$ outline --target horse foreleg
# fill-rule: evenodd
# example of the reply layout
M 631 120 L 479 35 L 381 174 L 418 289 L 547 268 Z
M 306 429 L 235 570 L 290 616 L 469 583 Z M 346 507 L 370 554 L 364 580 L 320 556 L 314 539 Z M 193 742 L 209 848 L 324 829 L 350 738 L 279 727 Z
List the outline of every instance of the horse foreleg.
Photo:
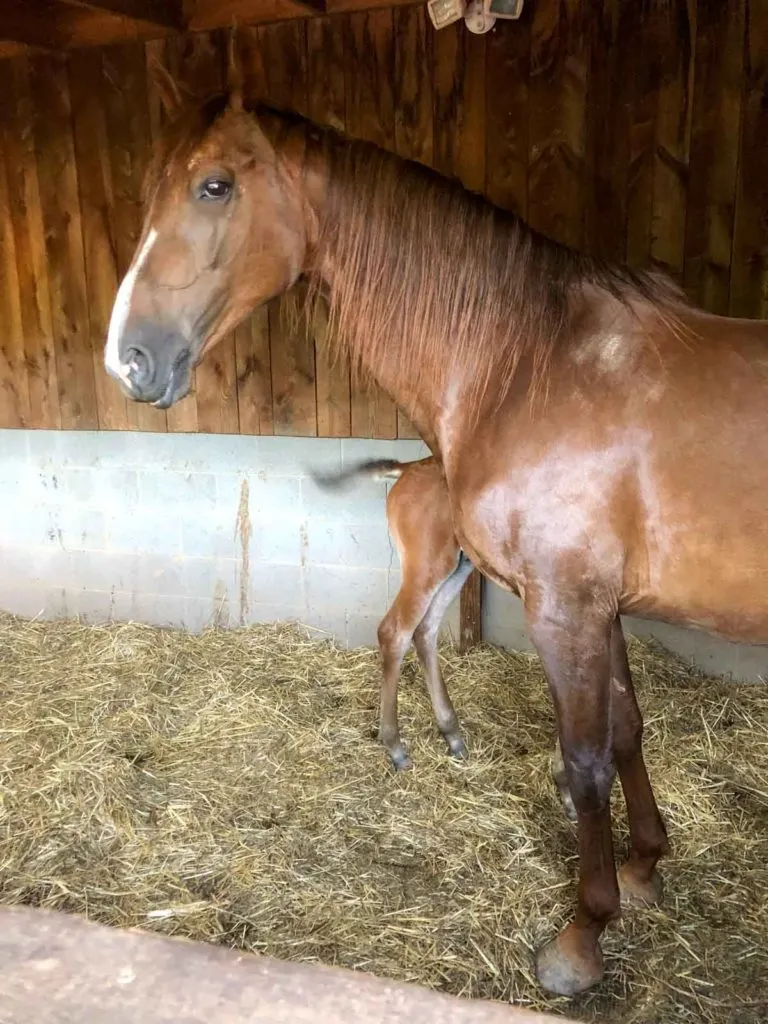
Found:
M 560 995 L 572 995 L 591 987 L 602 978 L 603 964 L 599 938 L 608 922 L 619 913 L 619 893 L 613 855 L 610 807 L 610 796 L 614 773 L 611 733 L 611 634 L 613 615 L 600 614 L 587 603 L 568 609 L 557 607 L 555 599 L 546 604 L 557 609 L 555 614 L 541 612 L 538 608 L 526 607 L 532 637 L 542 659 L 556 710 L 567 783 L 576 811 L 578 826 L 579 862 L 578 905 L 573 921 L 551 942 L 540 950 L 537 959 L 537 975 L 544 988 Z
M 655 870 L 659 858 L 668 851 L 667 834 L 650 783 L 642 751 L 643 720 L 636 698 L 629 667 L 625 640 L 618 616 L 612 629 L 611 648 L 611 695 L 614 757 L 626 803 L 630 830 L 630 853 L 627 862 L 620 868 L 618 876 L 622 902 L 658 903 L 663 891 L 661 878 Z
M 440 625 L 449 606 L 460 592 L 464 583 L 472 571 L 472 563 L 463 555 L 456 569 L 442 584 L 433 598 L 428 610 L 414 634 L 414 643 L 424 674 L 437 724 L 445 739 L 452 755 L 458 758 L 467 758 L 467 749 L 460 730 L 457 716 L 440 671 L 437 644 Z

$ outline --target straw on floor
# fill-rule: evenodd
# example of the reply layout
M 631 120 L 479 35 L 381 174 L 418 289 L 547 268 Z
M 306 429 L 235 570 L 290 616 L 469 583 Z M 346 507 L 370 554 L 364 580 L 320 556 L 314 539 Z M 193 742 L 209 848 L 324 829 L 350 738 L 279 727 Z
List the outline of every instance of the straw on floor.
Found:
M 596 991 L 573 1001 L 549 998 L 535 985 L 531 952 L 566 920 L 574 905 L 575 843 L 548 772 L 555 729 L 538 659 L 482 646 L 462 658 L 450 645 L 441 651 L 446 678 L 472 754 L 464 765 L 448 759 L 413 658 L 407 662 L 400 699 L 403 732 L 416 768 L 396 776 L 373 738 L 379 685 L 378 655 L 372 651 L 344 651 L 288 625 L 189 635 L 139 626 L 28 622 L 3 616 L 0 625 L 0 901 L 70 910 L 116 926 L 139 926 L 291 959 L 339 964 L 460 994 L 496 998 L 569 1013 L 580 1019 L 625 1022 L 748 1022 L 768 1019 L 768 688 L 706 681 L 650 643 L 631 642 L 632 667 L 646 719 L 647 760 L 674 850 L 663 866 L 667 894 L 663 909 L 629 911 L 604 937 L 608 976 Z M 616 787 L 615 831 L 619 853 L 626 842 L 625 814 Z

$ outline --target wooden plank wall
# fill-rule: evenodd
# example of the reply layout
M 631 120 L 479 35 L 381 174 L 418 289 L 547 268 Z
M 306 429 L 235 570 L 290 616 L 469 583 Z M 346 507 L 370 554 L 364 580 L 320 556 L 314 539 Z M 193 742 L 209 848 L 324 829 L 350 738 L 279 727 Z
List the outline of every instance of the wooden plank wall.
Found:
M 252 92 L 436 167 L 525 217 L 537 230 L 581 249 L 669 271 L 697 301 L 713 311 L 768 318 L 768 4 L 761 0 L 528 0 L 521 22 L 500 23 L 491 35 L 475 38 L 460 25 L 435 33 L 421 5 L 246 29 L 241 41 Z M 167 413 L 127 403 L 101 369 L 102 349 L 114 291 L 130 260 L 139 228 L 141 180 L 152 142 L 162 129 L 163 114 L 147 72 L 148 58 L 157 56 L 201 86 L 215 89 L 224 75 L 225 36 L 213 32 L 172 40 L 0 62 L 0 376 L 0 426 L 124 429 L 379 437 L 413 436 L 412 428 L 384 394 L 351 388 L 348 374 L 329 363 L 317 345 L 325 325 L 316 323 L 314 340 L 289 336 L 277 302 L 255 315 L 199 367 L 195 393 Z

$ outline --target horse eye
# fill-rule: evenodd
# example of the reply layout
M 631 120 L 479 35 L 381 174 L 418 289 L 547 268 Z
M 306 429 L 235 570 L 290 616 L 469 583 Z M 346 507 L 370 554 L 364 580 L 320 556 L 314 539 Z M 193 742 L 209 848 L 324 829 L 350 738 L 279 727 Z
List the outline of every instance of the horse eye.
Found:
M 214 177 L 204 181 L 200 187 L 199 192 L 199 198 L 206 200 L 225 200 L 230 196 L 232 189 L 232 183 L 224 179 Z

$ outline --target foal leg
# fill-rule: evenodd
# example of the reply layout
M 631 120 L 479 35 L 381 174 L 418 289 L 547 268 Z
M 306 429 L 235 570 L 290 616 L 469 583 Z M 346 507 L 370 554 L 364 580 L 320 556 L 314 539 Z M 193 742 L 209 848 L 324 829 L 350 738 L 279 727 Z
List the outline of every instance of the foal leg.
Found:
M 659 903 L 663 892 L 662 881 L 655 868 L 660 857 L 668 851 L 667 834 L 649 780 L 642 752 L 643 722 L 634 691 L 627 656 L 626 643 L 618 616 L 613 627 L 611 641 L 611 694 L 614 760 L 626 802 L 630 831 L 630 853 L 627 862 L 620 868 L 618 876 L 622 902 Z
M 433 599 L 447 578 L 451 576 L 454 570 L 453 565 L 449 571 L 432 570 L 427 577 L 414 573 L 407 558 L 404 563 L 403 583 L 391 607 L 378 627 L 378 637 L 383 663 L 383 672 L 380 707 L 379 740 L 387 749 L 394 766 L 399 769 L 411 768 L 412 764 L 400 737 L 397 706 L 398 700 L 398 682 L 402 661 L 411 643 L 417 628 L 427 614 Z
M 564 811 L 569 821 L 576 823 L 577 819 L 576 809 L 570 791 L 560 741 L 558 736 L 556 743 L 551 765 L 552 775 L 559 792 Z
M 442 584 L 434 596 L 427 612 L 415 632 L 414 643 L 424 674 L 430 697 L 436 722 L 446 741 L 452 755 L 462 760 L 468 756 L 466 746 L 461 734 L 456 714 L 440 671 L 437 644 L 440 625 L 449 606 L 460 592 L 464 583 L 473 570 L 472 563 L 462 554 L 457 568 Z
M 611 734 L 611 630 L 614 616 L 595 609 L 592 602 L 578 602 L 567 608 L 559 607 L 555 595 L 547 603 L 556 610 L 549 614 L 527 608 L 532 637 L 544 664 L 556 710 L 566 776 L 577 815 L 579 855 L 579 883 L 577 909 L 573 920 L 555 939 L 540 950 L 537 959 L 537 975 L 544 989 L 562 995 L 572 995 L 595 985 L 603 975 L 603 962 L 599 939 L 606 925 L 619 912 L 619 894 L 613 855 L 610 807 L 610 795 L 614 774 Z

